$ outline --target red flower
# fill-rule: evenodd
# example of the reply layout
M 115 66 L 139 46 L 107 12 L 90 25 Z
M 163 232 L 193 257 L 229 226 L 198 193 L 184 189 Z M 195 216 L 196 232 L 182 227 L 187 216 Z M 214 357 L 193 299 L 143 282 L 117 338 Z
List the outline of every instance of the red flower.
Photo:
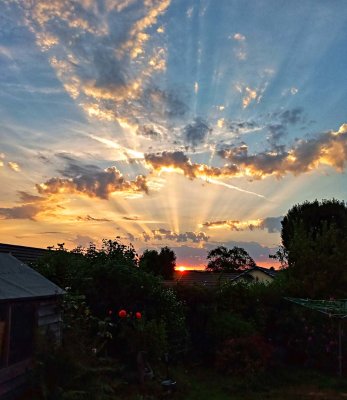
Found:
M 136 312 L 135 315 L 135 316 L 137 319 L 141 319 L 142 318 L 142 314 L 140 312 Z
M 124 318 L 128 315 L 127 314 L 126 310 L 122 309 L 123 310 L 120 310 L 118 314 L 120 318 Z

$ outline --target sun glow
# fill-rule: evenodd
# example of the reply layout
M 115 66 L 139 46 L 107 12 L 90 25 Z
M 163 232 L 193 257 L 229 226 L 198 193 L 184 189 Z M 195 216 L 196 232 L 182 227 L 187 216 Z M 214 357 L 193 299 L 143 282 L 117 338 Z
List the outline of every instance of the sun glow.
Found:
M 183 272 L 187 270 L 187 268 L 185 266 L 181 265 L 182 266 L 178 266 L 174 269 L 177 271 Z

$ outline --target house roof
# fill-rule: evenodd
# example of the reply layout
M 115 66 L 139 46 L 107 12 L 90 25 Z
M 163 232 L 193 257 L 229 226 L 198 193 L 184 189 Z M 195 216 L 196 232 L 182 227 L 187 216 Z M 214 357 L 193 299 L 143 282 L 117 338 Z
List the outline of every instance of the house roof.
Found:
M 235 279 L 237 279 L 243 276 L 248 274 L 253 271 L 257 271 L 257 270 L 262 272 L 270 277 L 274 279 L 275 278 L 278 271 L 272 268 L 268 268 L 256 266 L 249 269 L 247 269 L 239 273 L 238 274 Z
M 175 271 L 173 279 L 169 281 L 165 281 L 165 286 L 173 286 L 177 284 L 188 285 L 201 285 L 210 288 L 212 288 L 224 283 L 234 281 L 247 277 L 251 271 L 257 270 L 261 271 L 272 278 L 275 278 L 276 271 L 274 270 L 256 266 L 250 269 L 244 271 L 231 273 L 221 273 L 217 272 L 205 271 L 188 270 L 181 272 Z
M 19 260 L 25 263 L 31 263 L 35 262 L 39 258 L 46 254 L 49 250 L 41 248 L 30 247 L 26 246 L 14 245 L 10 244 L 0 243 L 0 253 L 10 253 Z
M 0 300 L 36 298 L 37 297 L 47 297 L 64 294 L 64 291 L 56 285 L 28 266 L 10 254 L 6 254 L 0 253 Z
M 203 271 L 187 270 L 183 272 L 179 272 L 175 271 L 174 275 L 173 280 L 169 281 L 165 281 L 165 285 L 173 285 L 177 284 L 188 285 L 200 285 L 211 288 L 232 280 L 241 274 L 239 273 L 223 273 L 223 274 L 207 271 Z

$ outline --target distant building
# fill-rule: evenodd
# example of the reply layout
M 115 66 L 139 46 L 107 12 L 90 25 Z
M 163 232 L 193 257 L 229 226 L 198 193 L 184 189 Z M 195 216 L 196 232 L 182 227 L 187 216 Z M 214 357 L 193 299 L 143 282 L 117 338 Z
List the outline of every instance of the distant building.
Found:
M 44 333 L 50 332 L 59 342 L 61 333 L 61 320 L 58 301 L 64 291 L 53 283 L 9 253 L 0 253 L 0 398 L 21 386 L 26 381 L 26 372 L 30 368 L 34 349 L 34 336 L 37 331 Z M 22 246 L 13 246 L 17 248 Z
M 185 285 L 198 285 L 210 288 L 214 288 L 227 282 L 232 282 L 234 283 L 244 281 L 249 283 L 254 282 L 270 283 L 274 280 L 277 273 L 276 269 L 270 268 L 270 269 L 257 266 L 240 272 L 226 273 L 190 270 L 180 271 L 175 271 L 173 279 L 169 281 L 168 280 L 164 281 L 165 286 L 171 287 L 178 284 Z

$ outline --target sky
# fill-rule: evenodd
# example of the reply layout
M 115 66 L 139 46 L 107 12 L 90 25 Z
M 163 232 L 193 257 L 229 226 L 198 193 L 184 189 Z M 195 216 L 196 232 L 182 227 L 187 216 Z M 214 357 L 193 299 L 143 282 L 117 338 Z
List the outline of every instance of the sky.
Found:
M 42 247 L 63 243 L 70 249 L 93 242 L 100 245 L 103 238 L 120 240 L 124 244 L 132 243 L 138 252 L 168 246 L 176 252 L 178 265 L 203 268 L 208 251 L 218 246 L 244 247 L 260 266 L 268 266 L 274 263 L 267 255 L 274 253 L 280 243 L 281 219 L 293 205 L 306 201 L 329 199 L 346 200 L 347 122 L 347 2 L 343 0 L 213 0 L 2 0 L 0 14 L 0 242 Z

